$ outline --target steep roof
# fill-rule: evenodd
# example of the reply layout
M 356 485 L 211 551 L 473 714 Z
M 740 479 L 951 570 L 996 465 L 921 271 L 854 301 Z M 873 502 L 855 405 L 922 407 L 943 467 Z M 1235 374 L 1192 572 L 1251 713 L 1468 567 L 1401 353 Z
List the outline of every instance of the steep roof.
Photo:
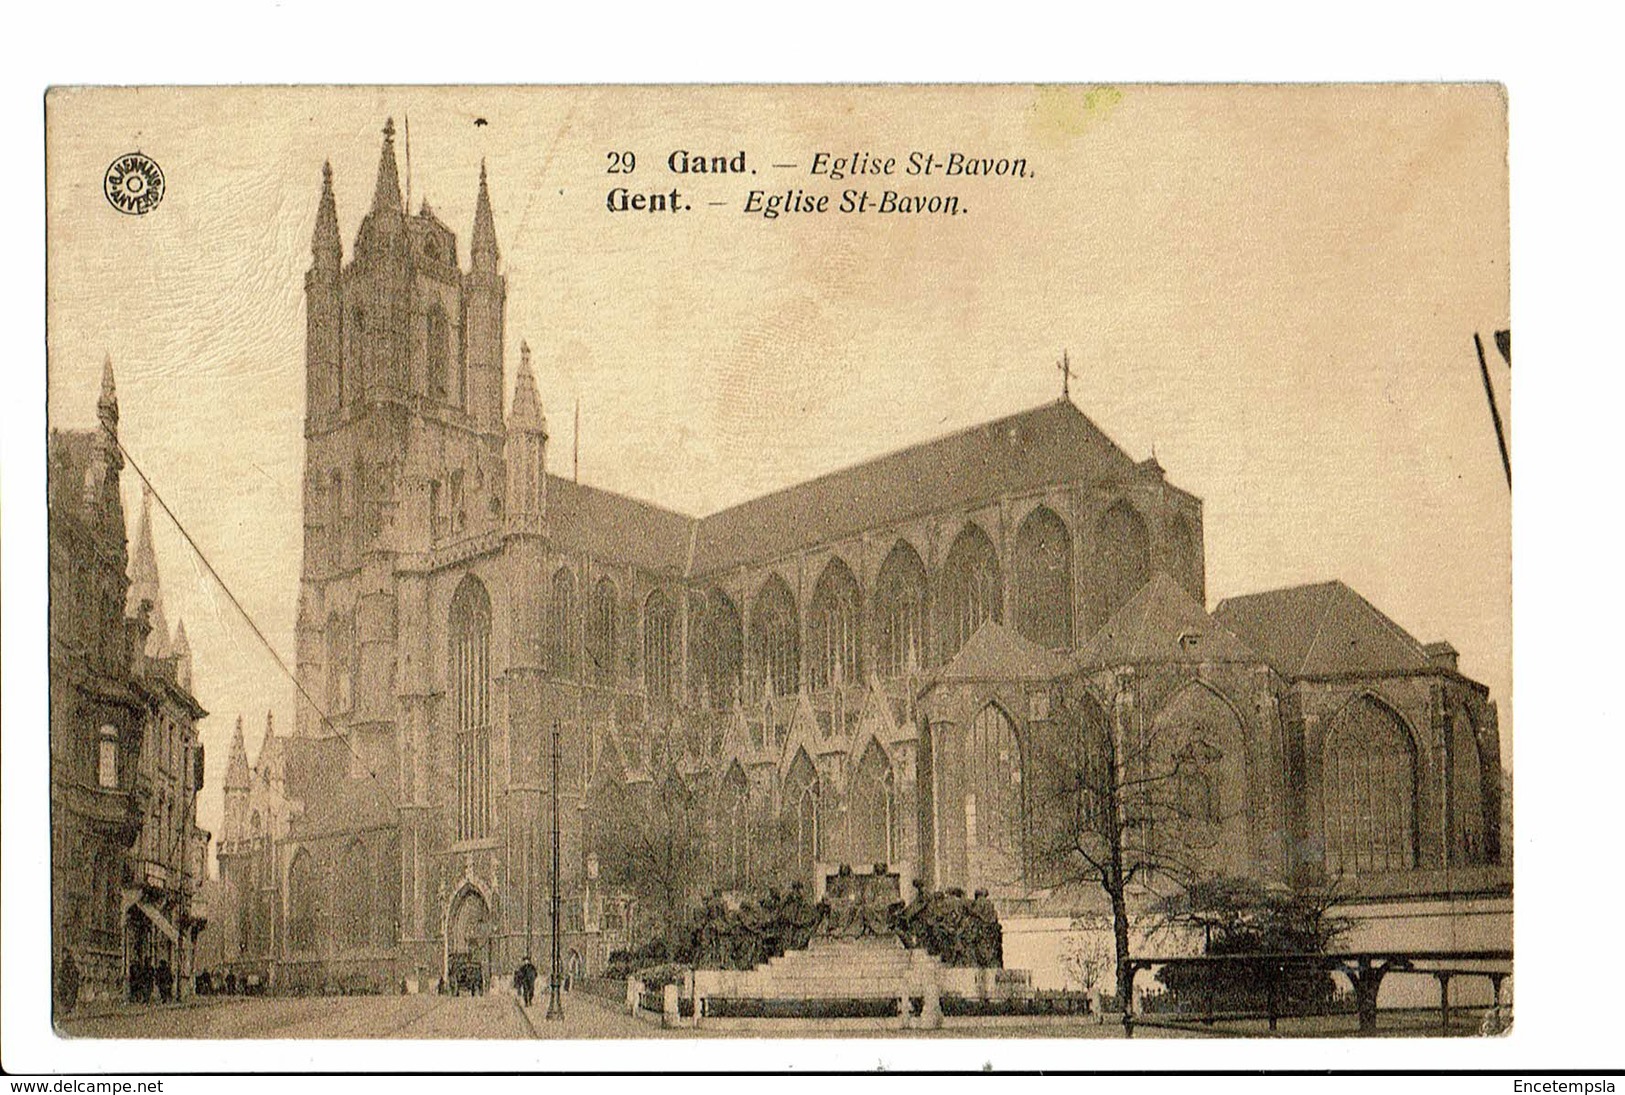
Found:
M 950 662 L 932 676 L 931 683 L 996 680 L 1049 680 L 1064 674 L 1064 659 L 989 618 L 984 621 Z
M 1259 662 L 1259 655 L 1212 616 L 1174 579 L 1160 570 L 1120 608 L 1074 657 L 1073 664 L 1080 669 L 1146 663 Z
M 1282 674 L 1292 678 L 1409 672 L 1434 668 L 1419 642 L 1343 582 L 1333 581 L 1229 598 L 1217 605 L 1214 616 L 1248 643 Z
M 697 523 L 692 573 L 697 576 L 781 557 L 800 549 L 939 510 L 960 507 L 1063 480 L 1100 480 L 1135 474 L 1136 463 L 1069 401 L 1057 401 L 919 444 L 759 497 L 702 519 Z
M 683 574 L 687 560 L 693 519 L 656 505 L 550 474 L 547 487 L 548 533 L 560 546 L 654 571 Z

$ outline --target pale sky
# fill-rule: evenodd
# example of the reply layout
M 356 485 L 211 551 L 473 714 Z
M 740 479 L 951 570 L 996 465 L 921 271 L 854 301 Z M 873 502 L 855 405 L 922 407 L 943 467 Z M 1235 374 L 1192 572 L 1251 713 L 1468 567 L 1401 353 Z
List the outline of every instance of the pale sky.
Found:
M 324 158 L 332 161 L 346 258 L 371 197 L 384 118 L 411 119 L 413 208 L 426 197 L 466 252 L 481 157 L 486 159 L 507 284 L 508 385 L 524 338 L 532 345 L 551 433 L 550 468 L 569 474 L 572 406 L 580 399 L 582 480 L 698 514 L 910 443 L 1055 398 L 1061 348 L 1071 352 L 1074 402 L 1136 459 L 1155 452 L 1172 482 L 1204 499 L 1209 606 L 1238 593 L 1340 577 L 1422 641 L 1447 638 L 1500 704 L 1504 758 L 1511 764 L 1510 503 L 1471 338 L 1508 327 L 1506 111 L 1495 87 L 1010 88 L 181 89 L 56 92 L 48 104 L 49 414 L 53 426 L 91 426 L 102 358 L 113 355 L 121 404 L 121 437 L 290 664 L 299 561 L 304 349 L 303 284 Z M 253 751 L 269 707 L 290 728 L 293 690 L 161 515 L 154 524 L 169 621 L 187 621 L 210 761 L 200 820 L 218 830 L 221 784 L 234 717 L 244 714 Z M 749 189 L 838 194 L 845 188 L 959 195 L 962 217 L 813 216 L 767 220 L 741 211 Z M 912 151 L 1026 158 L 1032 178 L 811 178 L 814 152 L 906 157 Z M 164 202 L 144 218 L 117 214 L 100 193 L 105 167 L 132 148 L 153 156 L 167 175 Z M 607 213 L 604 193 L 619 182 L 654 193 L 680 189 L 693 209 L 679 214 Z M 756 176 L 673 176 L 664 162 L 673 149 L 745 155 Z M 1503 417 L 1509 418 L 1507 368 L 1487 345 Z M 630 178 L 606 175 L 608 152 L 636 152 Z M 132 532 L 141 495 L 130 472 L 124 486 Z

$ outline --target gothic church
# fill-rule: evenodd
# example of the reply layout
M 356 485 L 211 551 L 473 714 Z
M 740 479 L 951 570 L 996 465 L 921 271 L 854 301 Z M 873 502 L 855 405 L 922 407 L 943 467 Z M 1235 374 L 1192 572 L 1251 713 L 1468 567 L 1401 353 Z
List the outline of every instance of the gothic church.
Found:
M 230 965 L 277 988 L 430 989 L 458 961 L 504 977 L 523 953 L 545 954 L 552 727 L 558 725 L 564 951 L 572 971 L 589 974 L 628 939 L 638 902 L 614 877 L 616 803 L 650 799 L 674 785 L 701 805 L 703 851 L 691 884 L 743 892 L 873 862 L 934 886 L 988 887 L 1011 928 L 1060 909 L 1041 860 L 1041 764 L 1061 706 L 1107 725 L 1188 730 L 1190 794 L 1211 827 L 1212 870 L 1278 879 L 1336 875 L 1373 894 L 1437 892 L 1446 874 L 1499 869 L 1500 767 L 1495 708 L 1483 686 L 1459 674 L 1449 644 L 1419 642 L 1341 582 L 1234 597 L 1206 611 L 1202 501 L 1171 483 L 1155 459 L 1132 459 L 1065 398 L 695 518 L 551 474 L 548 432 L 526 348 L 504 414 L 505 280 L 484 167 L 465 269 L 455 235 L 428 206 L 403 207 L 392 127 L 386 127 L 374 194 L 346 261 L 329 170 L 324 175 L 308 274 L 303 567 L 298 599 L 297 673 L 304 695 L 292 733 L 270 728 L 252 765 L 239 728 L 227 770 L 219 924 Z

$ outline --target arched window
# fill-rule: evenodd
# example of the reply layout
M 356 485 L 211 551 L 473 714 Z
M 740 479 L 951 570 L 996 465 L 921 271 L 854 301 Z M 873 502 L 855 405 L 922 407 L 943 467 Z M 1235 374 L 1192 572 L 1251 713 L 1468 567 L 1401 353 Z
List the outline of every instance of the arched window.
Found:
M 320 903 L 319 884 L 313 859 L 308 850 L 301 848 L 295 852 L 288 869 L 287 893 L 288 909 L 288 946 L 291 953 L 304 954 L 313 952 L 316 948 Z
M 600 579 L 594 588 L 593 599 L 587 623 L 587 647 L 588 667 L 592 682 L 601 686 L 612 686 L 617 678 L 617 659 L 619 648 L 617 640 L 619 601 L 617 587 L 613 581 L 606 577 Z
M 329 616 L 326 631 L 326 642 L 328 667 L 327 713 L 334 716 L 350 711 L 353 705 L 353 662 L 355 645 L 353 623 L 349 617 L 335 613 Z M 329 731 L 333 727 L 323 727 Z
M 456 722 L 457 835 L 459 840 L 482 839 L 489 834 L 492 822 L 490 729 L 491 723 L 490 600 L 482 584 L 471 576 L 464 579 L 453 599 L 450 616 L 452 701 Z
M 1072 644 L 1073 596 L 1071 539 L 1066 526 L 1056 514 L 1046 507 L 1040 506 L 1027 516 L 1018 529 L 1015 548 L 1014 575 L 1016 599 L 1016 625 L 1019 633 L 1042 646 L 1053 649 L 1068 648 Z
M 691 676 L 691 688 L 695 702 L 719 711 L 731 709 L 742 685 L 743 635 L 739 611 L 728 597 L 717 588 L 706 594 L 693 594 L 690 601 L 691 664 L 695 670 Z
M 810 639 L 812 648 L 811 685 L 816 690 L 861 682 L 859 587 L 851 571 L 843 561 L 837 558 L 828 562 L 816 586 L 811 606 Z
M 859 864 L 892 863 L 898 859 L 899 808 L 894 767 L 879 744 L 871 738 L 858 764 L 853 779 L 851 825 L 851 858 Z
M 1176 515 L 1169 526 L 1169 547 L 1172 571 L 1177 580 L 1199 604 L 1204 600 L 1202 555 L 1196 535 L 1189 520 L 1183 515 Z
M 1149 540 L 1145 522 L 1128 502 L 1121 500 L 1110 507 L 1099 523 L 1096 534 L 1100 597 L 1099 622 L 1103 624 L 1149 580 Z
M 809 884 L 813 882 L 816 864 L 822 855 L 819 810 L 819 783 L 815 767 L 804 750 L 798 750 L 787 775 L 785 800 L 791 808 L 796 842 L 796 875 Z
M 549 666 L 555 675 L 568 678 L 575 675 L 576 649 L 576 614 L 575 595 L 576 585 L 573 573 L 568 567 L 561 567 L 554 575 L 551 585 L 547 638 Z
M 644 669 L 646 694 L 651 704 L 664 705 L 673 696 L 674 633 L 675 629 L 673 615 L 663 594 L 656 589 L 646 598 L 644 606 Z
M 750 818 L 748 784 L 742 768 L 736 761 L 728 770 L 723 781 L 721 799 L 722 812 L 721 855 L 725 884 L 734 889 L 745 889 L 750 881 Z
M 1459 862 L 1466 864 L 1480 864 L 1486 860 L 1486 827 L 1484 813 L 1483 777 L 1480 753 L 1471 718 L 1465 710 L 1458 709 L 1452 722 L 1452 739 L 1451 744 L 1454 803 L 1453 807 L 1456 847 Z
M 969 523 L 954 541 L 943 568 L 941 591 L 943 610 L 943 661 L 953 658 L 984 621 L 1002 619 L 1002 585 L 997 555 L 992 542 L 978 526 Z
M 795 695 L 799 690 L 800 655 L 798 618 L 794 598 L 787 584 L 778 575 L 772 575 L 757 594 L 751 614 L 752 663 L 756 688 L 774 696 Z
M 427 377 L 429 394 L 435 398 L 445 400 L 451 387 L 450 364 L 450 327 L 446 313 L 438 302 L 429 308 L 425 318 L 426 355 Z
M 879 673 L 888 679 L 900 678 L 923 667 L 927 657 L 926 632 L 926 603 L 927 577 L 925 568 L 917 552 L 905 541 L 900 540 L 891 550 L 881 567 L 874 591 L 874 619 Z
M 1022 877 L 1023 844 L 1022 771 L 1021 756 L 1011 719 L 998 707 L 989 703 L 974 717 L 969 738 L 969 777 L 966 807 L 967 842 L 980 881 L 1011 882 Z
M 359 840 L 354 840 L 346 850 L 340 865 L 340 918 L 339 931 L 341 947 L 351 950 L 366 948 L 371 938 L 372 904 L 374 885 L 372 860 L 364 844 Z
M 327 502 L 327 521 L 326 536 L 331 566 L 340 565 L 345 535 L 344 508 L 344 484 L 343 473 L 335 468 L 330 474 Z
M 1416 865 L 1415 825 L 1416 753 L 1411 734 L 1392 711 L 1364 695 L 1349 703 L 1336 717 L 1327 730 L 1324 749 L 1323 800 L 1327 870 L 1334 875 L 1366 871 L 1408 869 Z
M 1176 786 L 1175 791 L 1175 811 L 1178 818 L 1184 822 L 1202 825 L 1216 825 L 1222 820 L 1222 801 L 1220 788 L 1222 752 L 1206 740 L 1198 739 L 1186 744 L 1175 759 Z

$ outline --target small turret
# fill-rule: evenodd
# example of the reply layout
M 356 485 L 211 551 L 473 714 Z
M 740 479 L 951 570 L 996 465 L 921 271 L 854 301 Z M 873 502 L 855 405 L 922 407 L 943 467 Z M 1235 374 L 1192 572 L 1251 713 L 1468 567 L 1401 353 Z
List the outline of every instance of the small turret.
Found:
M 486 168 L 482 159 L 475 215 L 470 251 L 473 270 L 495 274 L 500 258 L 500 253 L 496 237 L 487 181 Z
M 114 378 L 113 367 L 110 354 L 105 356 L 101 384 L 101 390 L 97 405 L 98 420 L 106 432 L 116 439 L 119 419 L 119 410 Z
M 126 602 L 125 616 L 140 618 L 143 604 L 149 605 L 147 619 L 150 627 L 145 646 L 145 653 L 150 658 L 164 658 L 170 655 L 170 635 L 164 615 L 162 593 L 151 527 L 151 488 L 144 488 L 134 555 L 130 562 L 130 580 Z
M 230 749 L 224 787 L 227 792 L 236 791 L 247 792 L 250 788 L 250 773 L 245 742 L 243 720 L 240 714 L 236 720 L 234 734 Z
M 505 511 L 514 527 L 543 516 L 546 504 L 546 425 L 531 364 L 531 352 L 527 342 L 522 342 L 520 363 L 516 379 L 512 406 L 507 421 L 504 455 L 507 472 L 507 495 Z
M 357 236 L 355 258 L 362 262 L 389 259 L 405 260 L 405 219 L 394 142 L 394 126 L 391 118 L 386 123 L 371 208 L 364 218 Z
M 342 244 L 336 212 L 336 203 L 333 190 L 333 174 L 330 162 L 324 162 L 322 187 L 312 245 L 313 269 L 336 275 L 342 263 Z
M 176 683 L 190 694 L 192 690 L 192 654 L 183 619 L 177 623 L 171 649 L 176 661 Z
M 470 251 L 471 261 L 465 280 L 465 331 L 468 372 L 467 389 L 467 410 L 479 429 L 495 433 L 503 426 L 503 353 L 505 337 L 505 278 L 497 271 L 500 257 L 485 169 L 482 163 Z

